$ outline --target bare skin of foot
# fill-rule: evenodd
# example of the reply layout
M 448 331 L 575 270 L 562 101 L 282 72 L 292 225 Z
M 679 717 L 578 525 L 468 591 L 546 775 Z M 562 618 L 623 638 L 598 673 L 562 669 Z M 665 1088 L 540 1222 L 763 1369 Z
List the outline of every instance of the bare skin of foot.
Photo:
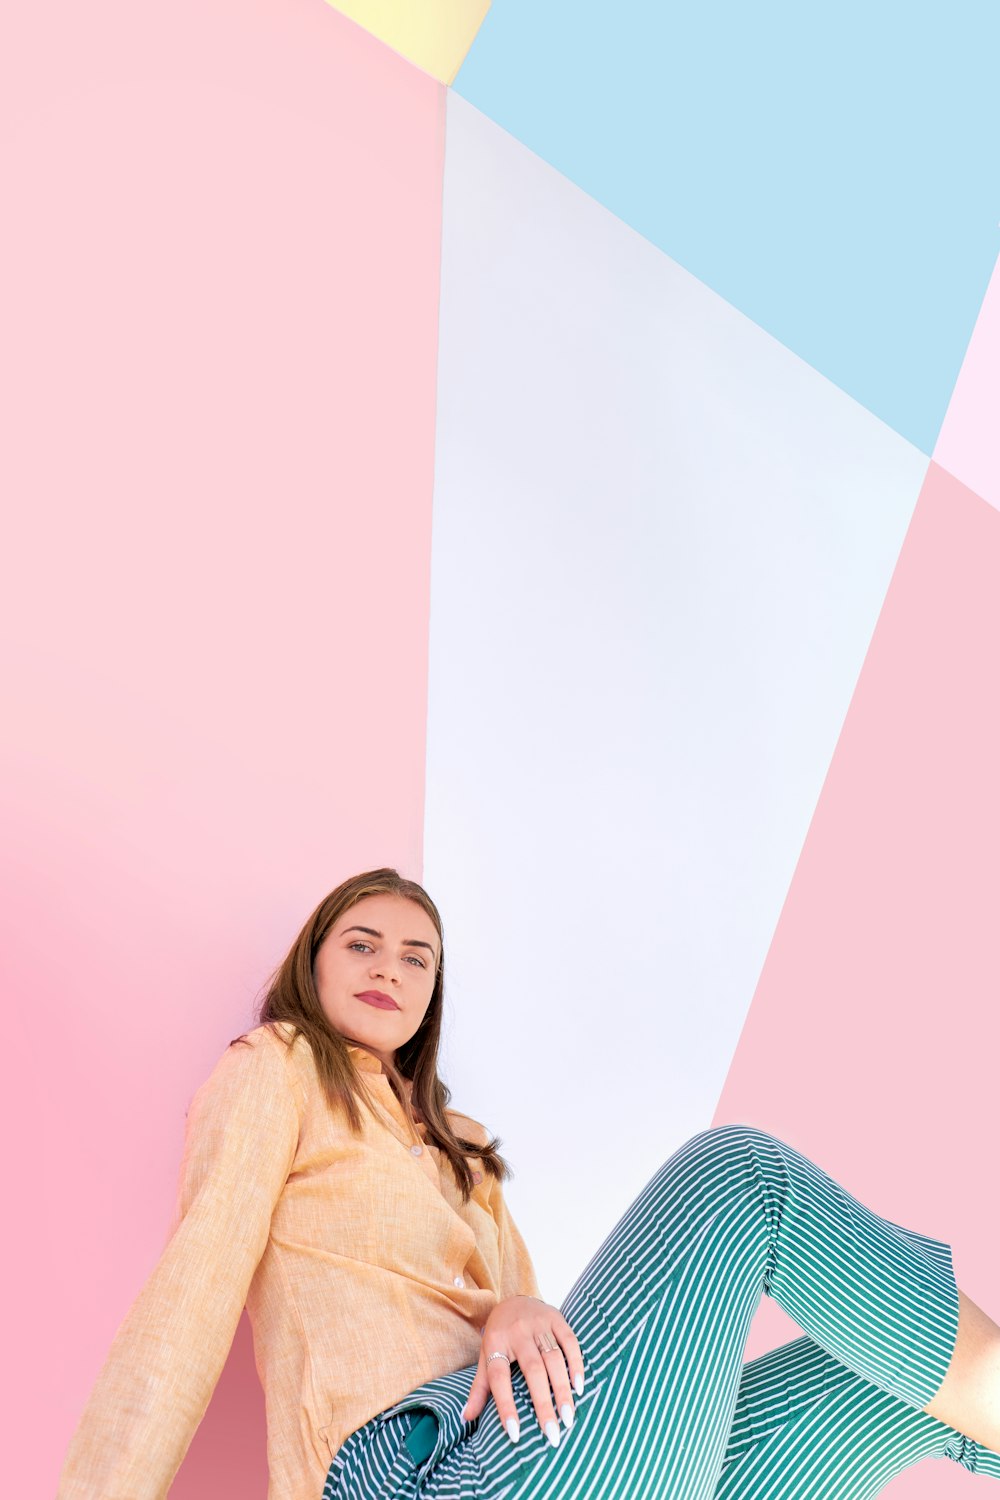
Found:
M 994 1451 L 1000 1451 L 1000 1327 L 974 1302 L 959 1289 L 959 1324 L 955 1347 L 944 1381 L 925 1412 Z

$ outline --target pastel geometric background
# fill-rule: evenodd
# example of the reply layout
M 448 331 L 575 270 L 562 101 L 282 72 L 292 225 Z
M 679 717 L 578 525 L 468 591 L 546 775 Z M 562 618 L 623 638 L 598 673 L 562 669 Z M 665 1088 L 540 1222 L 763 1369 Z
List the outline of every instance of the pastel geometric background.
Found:
M 499 1132 L 518 1174 L 508 1193 L 549 1301 L 558 1305 L 599 1242 L 669 1151 L 705 1124 L 750 1120 L 793 1142 L 890 1219 L 950 1240 L 962 1288 L 1000 1318 L 994 1197 L 1000 881 L 1000 328 L 997 13 L 991 5 L 608 7 L 473 0 L 328 5 L 324 0 L 179 0 L 158 11 L 117 0 L 55 1 L 5 16 L 0 82 L 5 235 L 2 486 L 4 497 L 3 965 L 9 1017 L 8 1344 L 18 1350 L 10 1492 L 51 1496 L 67 1441 L 116 1329 L 164 1246 L 188 1104 L 313 906 L 346 875 L 385 862 L 424 882 L 444 914 L 450 976 L 443 1072 L 457 1103 Z M 172 1496 L 265 1495 L 263 1404 L 245 1317 Z M 944 1461 L 894 1479 L 893 1497 L 957 1496 L 973 1480 Z M 766 1300 L 751 1329 L 748 1358 L 800 1331 Z

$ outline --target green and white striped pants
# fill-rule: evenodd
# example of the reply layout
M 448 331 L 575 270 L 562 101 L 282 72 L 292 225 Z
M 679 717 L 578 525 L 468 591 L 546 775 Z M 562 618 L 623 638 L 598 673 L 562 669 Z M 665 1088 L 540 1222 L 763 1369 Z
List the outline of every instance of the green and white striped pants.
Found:
M 588 1263 L 560 1308 L 581 1344 L 586 1381 L 573 1424 L 553 1449 L 540 1429 L 523 1373 L 515 1362 L 511 1372 L 522 1437 L 515 1446 L 502 1428 L 492 1396 L 475 1422 L 461 1420 L 476 1365 L 430 1380 L 351 1434 L 333 1458 L 322 1500 L 774 1500 L 868 1500 L 902 1470 L 928 1456 L 950 1458 L 972 1472 L 1000 1477 L 1000 1455 L 924 1412 L 947 1373 L 958 1327 L 958 1294 L 949 1245 L 883 1219 L 787 1143 L 753 1126 L 734 1124 L 706 1129 L 685 1142 L 652 1177 Z M 765 1292 L 805 1331 L 803 1336 L 745 1364 L 742 1355 L 753 1314 Z

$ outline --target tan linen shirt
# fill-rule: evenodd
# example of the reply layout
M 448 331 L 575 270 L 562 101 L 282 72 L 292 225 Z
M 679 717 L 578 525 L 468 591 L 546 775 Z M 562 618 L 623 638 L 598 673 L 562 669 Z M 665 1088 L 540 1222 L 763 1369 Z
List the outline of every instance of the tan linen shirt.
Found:
M 192 1440 L 226 1361 L 245 1304 L 251 1321 L 256 1365 L 265 1393 L 270 1500 L 320 1500 L 331 1458 L 350 1433 L 424 1382 L 478 1361 L 483 1323 L 496 1303 L 515 1294 L 540 1296 L 531 1258 L 495 1179 L 470 1155 L 470 1168 L 480 1175 L 469 1203 L 464 1206 L 448 1158 L 411 1128 L 376 1055 L 359 1046 L 349 1050 L 379 1108 L 377 1121 L 362 1107 L 363 1131 L 357 1138 L 325 1102 L 309 1044 L 300 1034 L 292 1048 L 262 1025 L 246 1034 L 253 1045 L 230 1046 L 192 1098 L 187 1120 L 176 1210 L 165 1250 L 118 1329 L 66 1453 L 56 1500 L 163 1500 Z M 449 1109 L 456 1131 L 483 1145 L 489 1134 L 479 1122 Z

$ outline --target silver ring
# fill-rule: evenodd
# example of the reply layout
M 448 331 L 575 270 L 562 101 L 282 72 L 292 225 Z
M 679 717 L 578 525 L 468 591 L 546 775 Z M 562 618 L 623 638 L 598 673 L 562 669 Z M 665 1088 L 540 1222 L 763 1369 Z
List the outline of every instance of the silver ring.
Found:
M 487 1356 L 486 1364 L 488 1365 L 490 1361 L 499 1358 L 505 1359 L 510 1366 L 511 1362 L 509 1358 L 504 1352 L 497 1351 Z

